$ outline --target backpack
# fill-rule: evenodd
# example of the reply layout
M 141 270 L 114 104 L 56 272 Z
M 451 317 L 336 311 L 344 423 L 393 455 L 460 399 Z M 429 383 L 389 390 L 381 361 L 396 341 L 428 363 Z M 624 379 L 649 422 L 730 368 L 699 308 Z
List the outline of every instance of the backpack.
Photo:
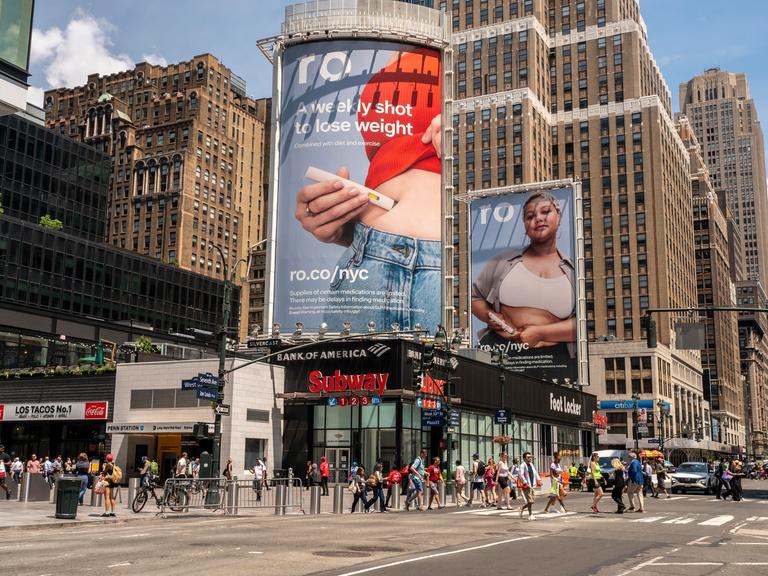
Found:
M 486 467 L 485 463 L 481 460 L 478 460 L 477 469 L 477 473 L 476 471 L 477 477 L 478 477 L 482 479 L 483 478 L 485 473 Z
M 154 460 L 152 460 L 149 467 L 149 471 L 153 476 L 157 476 L 159 473 L 159 467 L 158 463 Z
M 317 468 L 313 469 L 311 477 L 312 481 L 316 483 L 320 483 L 322 479 L 321 472 Z
M 121 468 L 116 464 L 112 463 L 113 469 L 113 471 L 110 477 L 113 483 L 117 483 L 121 482 L 123 475 Z

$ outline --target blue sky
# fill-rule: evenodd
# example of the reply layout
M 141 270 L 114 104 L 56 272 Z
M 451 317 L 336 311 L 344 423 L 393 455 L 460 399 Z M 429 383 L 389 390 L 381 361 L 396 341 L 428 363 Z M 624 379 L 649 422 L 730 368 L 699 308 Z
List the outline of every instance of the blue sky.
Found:
M 255 45 L 256 40 L 279 33 L 284 7 L 290 0 L 184 0 L 152 2 L 145 0 L 37 0 L 31 84 L 39 88 L 84 82 L 88 71 L 113 72 L 127 67 L 127 63 L 144 60 L 172 62 L 186 60 L 200 53 L 211 52 L 247 81 L 249 94 L 256 97 L 271 96 L 271 69 Z M 713 66 L 748 73 L 752 95 L 763 118 L 768 117 L 768 80 L 764 58 L 768 51 L 768 3 L 764 0 L 741 0 L 727 4 L 720 0 L 641 0 L 641 9 L 648 26 L 651 47 L 672 92 L 675 110 L 679 83 Z

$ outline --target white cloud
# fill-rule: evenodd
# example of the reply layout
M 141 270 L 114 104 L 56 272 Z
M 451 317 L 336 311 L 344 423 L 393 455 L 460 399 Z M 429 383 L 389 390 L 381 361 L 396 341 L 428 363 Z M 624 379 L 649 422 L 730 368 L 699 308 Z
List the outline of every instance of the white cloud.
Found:
M 154 53 L 146 54 L 146 53 L 142 55 L 142 61 L 146 62 L 152 65 L 157 65 L 163 67 L 167 66 L 167 62 L 165 58 L 161 56 Z
M 116 29 L 110 22 L 78 11 L 63 30 L 55 27 L 45 30 L 37 29 L 33 31 L 31 60 L 40 63 L 47 83 L 49 87 L 69 87 L 85 84 L 90 73 L 110 74 L 134 67 L 132 59 L 124 54 L 113 54 L 111 50 L 112 42 L 108 35 Z
M 27 93 L 27 102 L 41 108 L 43 107 L 44 99 L 44 89 L 37 87 L 33 86 L 29 86 Z

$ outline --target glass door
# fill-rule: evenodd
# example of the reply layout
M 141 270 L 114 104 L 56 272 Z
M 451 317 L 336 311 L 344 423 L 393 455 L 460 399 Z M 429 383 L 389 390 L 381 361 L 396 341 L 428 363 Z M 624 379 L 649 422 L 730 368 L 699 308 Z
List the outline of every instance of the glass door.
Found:
M 350 448 L 327 448 L 326 452 L 329 468 L 330 477 L 329 480 L 330 483 L 346 483 L 348 478 L 350 466 Z

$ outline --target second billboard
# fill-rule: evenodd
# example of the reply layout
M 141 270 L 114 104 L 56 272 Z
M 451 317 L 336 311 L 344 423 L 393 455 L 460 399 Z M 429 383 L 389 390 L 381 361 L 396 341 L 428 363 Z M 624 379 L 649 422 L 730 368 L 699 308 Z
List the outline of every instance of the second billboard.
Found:
M 576 244 L 574 209 L 574 189 L 570 187 L 517 193 L 474 199 L 471 204 L 471 315 L 472 345 L 488 350 L 501 349 L 508 369 L 544 380 L 575 383 L 579 378 L 579 365 L 577 355 L 577 328 L 578 276 L 575 264 Z
M 330 331 L 341 331 L 347 321 L 352 332 L 366 331 L 372 321 L 378 330 L 389 330 L 393 323 L 406 330 L 418 324 L 432 332 L 441 319 L 441 150 L 442 69 L 440 51 L 401 43 L 360 39 L 356 40 L 308 42 L 287 47 L 282 56 L 282 71 L 278 179 L 273 267 L 274 279 L 272 321 L 291 324 L 300 321 L 310 328 L 326 322 Z

